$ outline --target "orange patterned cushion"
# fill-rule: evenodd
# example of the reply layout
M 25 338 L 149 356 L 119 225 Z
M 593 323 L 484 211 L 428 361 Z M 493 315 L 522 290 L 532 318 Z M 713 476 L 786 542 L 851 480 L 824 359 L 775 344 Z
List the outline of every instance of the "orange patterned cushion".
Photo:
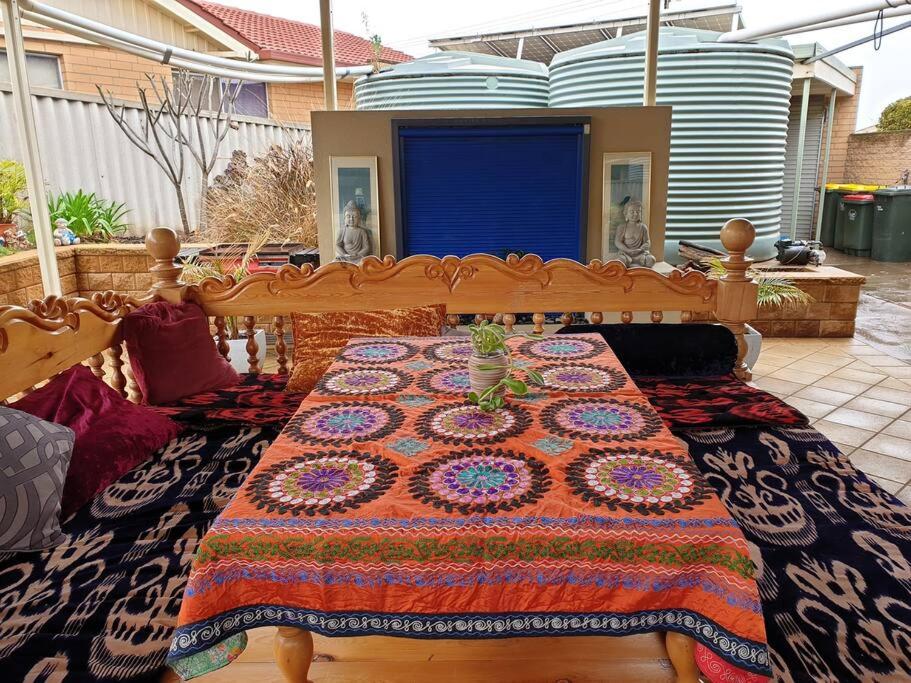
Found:
M 309 392 L 350 339 L 358 337 L 389 337 L 410 336 L 427 337 L 440 335 L 446 318 L 446 306 L 441 304 L 422 307 L 361 312 L 291 313 L 294 344 L 293 367 L 286 390 L 296 392 Z

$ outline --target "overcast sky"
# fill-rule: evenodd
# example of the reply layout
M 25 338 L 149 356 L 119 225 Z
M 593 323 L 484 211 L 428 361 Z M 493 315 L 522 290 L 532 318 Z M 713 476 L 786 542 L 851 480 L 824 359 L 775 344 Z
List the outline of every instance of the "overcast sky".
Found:
M 367 11 L 371 32 L 380 34 L 385 44 L 417 56 L 432 52 L 427 45 L 428 38 L 547 26 L 589 20 L 645 14 L 646 0 L 458 0 L 451 2 L 427 0 L 334 0 L 335 28 L 365 36 L 362 13 Z M 841 53 L 838 57 L 845 65 L 865 67 L 857 128 L 863 128 L 875 124 L 882 108 L 894 100 L 911 95 L 911 29 L 884 37 L 880 50 L 875 52 L 872 43 Z M 743 10 L 743 20 L 747 27 L 764 26 L 786 18 L 803 16 L 826 10 L 857 5 L 856 0 L 740 0 Z M 318 0 L 215 0 L 221 3 L 315 23 L 319 21 Z M 873 30 L 872 22 L 789 36 L 792 45 L 816 40 L 830 49 L 871 34 Z M 723 0 L 671 0 L 670 11 L 724 4 Z M 886 28 L 911 20 L 911 15 L 885 20 Z

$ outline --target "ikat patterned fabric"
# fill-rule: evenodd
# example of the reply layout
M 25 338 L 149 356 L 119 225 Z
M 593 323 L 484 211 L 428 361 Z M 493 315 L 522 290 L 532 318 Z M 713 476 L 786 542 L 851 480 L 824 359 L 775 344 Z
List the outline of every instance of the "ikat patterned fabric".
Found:
M 311 390 L 349 340 L 355 337 L 437 337 L 445 325 L 446 313 L 445 304 L 422 307 L 356 312 L 292 313 L 292 329 L 294 342 L 293 365 L 287 387 L 287 391 L 307 393 Z
M 331 636 L 380 634 L 412 637 L 475 638 L 545 635 L 619 635 L 672 630 L 688 634 L 727 662 L 760 675 L 769 673 L 763 618 L 746 539 L 677 439 L 672 435 L 597 334 L 510 341 L 515 363 L 541 371 L 547 384 L 520 398 L 510 397 L 505 409 L 487 414 L 466 402 L 468 339 L 353 339 L 341 352 L 202 542 L 186 590 L 168 662 L 187 677 L 222 663 L 213 646 L 232 652 L 243 646 L 244 630 L 263 625 L 290 625 Z
M 0 406 L 0 551 L 40 550 L 55 546 L 64 539 L 60 529 L 61 504 L 64 484 L 75 441 L 75 434 L 71 429 L 38 418 L 20 411 Z

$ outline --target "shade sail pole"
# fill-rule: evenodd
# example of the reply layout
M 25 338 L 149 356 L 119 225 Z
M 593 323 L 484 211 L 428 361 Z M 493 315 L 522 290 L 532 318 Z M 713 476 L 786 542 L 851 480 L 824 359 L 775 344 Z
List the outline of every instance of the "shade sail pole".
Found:
M 62 291 L 55 251 L 40 156 L 36 126 L 27 72 L 20 14 L 17 0 L 0 0 L 2 12 L 16 120 L 16 132 L 22 143 L 24 164 L 26 175 L 29 202 L 38 255 L 44 295 L 62 295 Z
M 830 160 L 830 156 L 832 133 L 834 122 L 837 89 L 833 88 L 830 95 L 828 105 L 825 147 L 819 198 L 817 208 L 817 217 L 813 240 L 820 240 L 823 215 L 823 208 L 826 191 L 826 186 L 828 179 L 828 168 Z
M 807 124 L 811 79 L 807 78 L 803 80 L 800 119 L 799 125 L 795 176 L 793 190 L 790 223 L 790 240 L 796 240 L 798 213 L 800 198 L 801 178 L 803 167 Z
M 658 49 L 660 22 L 660 12 L 661 0 L 650 0 L 647 27 L 647 44 L 645 58 L 645 72 L 643 102 L 643 106 L 655 106 L 656 102 Z
M 331 111 L 337 110 L 337 89 L 335 72 L 334 43 L 332 0 L 320 0 L 320 16 L 322 43 L 323 73 L 325 100 L 325 109 Z

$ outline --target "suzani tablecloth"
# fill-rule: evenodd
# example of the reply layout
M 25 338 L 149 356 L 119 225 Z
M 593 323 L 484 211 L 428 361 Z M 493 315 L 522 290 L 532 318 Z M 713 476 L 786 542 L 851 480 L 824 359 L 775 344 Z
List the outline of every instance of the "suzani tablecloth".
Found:
M 735 666 L 760 674 L 769 672 L 763 621 L 746 540 L 677 439 L 671 435 L 604 342 L 596 335 L 568 335 L 535 340 L 512 338 L 509 343 L 517 366 L 532 366 L 543 375 L 547 386 L 521 398 L 510 397 L 504 409 L 487 414 L 467 402 L 469 342 L 458 338 L 354 339 L 342 352 L 202 541 L 187 587 L 168 662 L 187 677 L 229 661 L 244 646 L 244 630 L 263 625 L 295 626 L 329 636 L 378 634 L 422 638 L 473 638 L 604 634 L 614 636 L 653 631 L 684 632 Z

